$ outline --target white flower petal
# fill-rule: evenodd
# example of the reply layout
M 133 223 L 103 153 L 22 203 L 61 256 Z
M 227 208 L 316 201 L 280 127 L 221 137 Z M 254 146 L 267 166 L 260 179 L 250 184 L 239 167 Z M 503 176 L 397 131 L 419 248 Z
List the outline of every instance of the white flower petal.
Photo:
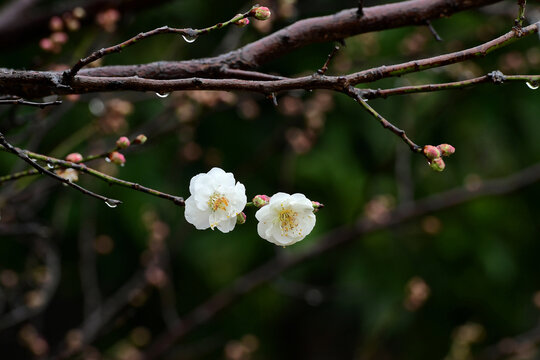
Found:
M 291 195 L 284 193 L 278 193 L 270 198 L 269 204 L 259 209 L 255 215 L 256 219 L 259 221 L 257 229 L 259 236 L 268 241 L 278 245 L 285 246 L 293 244 L 305 238 L 313 229 L 315 225 L 316 219 L 311 201 L 302 194 L 295 194 Z
M 215 228 L 223 232 L 228 232 L 235 228 L 236 220 L 236 215 L 243 210 L 247 202 L 244 185 L 238 182 L 236 182 L 232 173 L 227 173 L 219 168 L 213 168 L 208 173 L 199 174 L 193 177 L 190 182 L 190 191 L 191 195 L 186 201 L 185 218 L 198 229 Z

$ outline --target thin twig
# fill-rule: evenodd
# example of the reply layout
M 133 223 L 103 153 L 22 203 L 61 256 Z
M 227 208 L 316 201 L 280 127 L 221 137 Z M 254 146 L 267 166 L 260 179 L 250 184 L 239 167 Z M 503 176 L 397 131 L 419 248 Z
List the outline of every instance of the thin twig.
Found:
M 16 155 L 36 169 L 40 173 L 45 174 L 61 182 L 78 190 L 84 194 L 94 197 L 101 200 L 105 202 L 110 206 L 114 207 L 122 203 L 120 200 L 110 198 L 97 194 L 78 185 L 72 182 L 67 179 L 63 178 L 51 171 L 43 167 L 32 160 L 26 153 L 10 144 L 5 138 L 3 134 L 0 131 L 0 144 L 8 151 Z
M 363 7 L 364 9 L 364 0 L 358 0 L 358 2 L 357 13 L 356 13 L 358 17 L 362 17 L 364 14 Z
M 43 256 L 44 261 L 47 272 L 47 281 L 39 288 L 35 289 L 41 296 L 41 301 L 38 306 L 32 307 L 25 305 L 16 306 L 9 312 L 0 317 L 0 330 L 2 330 L 18 324 L 31 318 L 42 312 L 50 302 L 58 286 L 60 280 L 61 274 L 60 258 L 57 250 L 51 241 L 45 236 L 43 236 L 43 232 L 39 231 L 34 234 L 37 237 L 34 241 L 34 247 L 36 252 Z
M 29 106 L 38 107 L 42 109 L 48 106 L 60 105 L 63 101 L 59 100 L 47 102 L 34 102 L 22 99 L 23 98 L 16 98 L 12 99 L 0 99 L 0 105 L 7 104 L 20 105 L 24 105 Z
M 324 75 L 328 69 L 328 66 L 333 57 L 335 56 L 340 49 L 340 45 L 344 47 L 345 44 L 343 40 L 342 40 L 337 43 L 329 54 L 325 62 L 321 68 L 316 71 L 320 75 Z
M 147 32 L 143 32 L 119 44 L 107 48 L 103 48 L 90 54 L 88 57 L 80 59 L 71 69 L 67 70 L 63 73 L 63 79 L 65 83 L 69 83 L 78 72 L 82 68 L 88 64 L 93 62 L 107 55 L 120 52 L 127 47 L 133 45 L 142 40 L 159 34 L 170 33 L 180 35 L 189 42 L 194 41 L 200 35 L 206 34 L 217 29 L 223 28 L 240 20 L 247 17 L 252 16 L 251 9 L 250 10 L 242 14 L 237 15 L 225 22 L 216 24 L 216 25 L 201 29 L 184 28 L 182 29 L 165 26 L 154 29 Z
M 44 161 L 44 162 L 64 168 L 71 168 L 93 176 L 102 180 L 108 183 L 125 187 L 152 195 L 172 201 L 175 204 L 181 206 L 185 206 L 183 197 L 176 196 L 143 186 L 139 184 L 119 179 L 88 167 L 82 163 L 75 163 L 43 155 L 26 150 L 17 149 L 29 158 Z M 32 160 L 29 161 L 35 164 Z
M 514 22 L 516 27 L 519 29 L 521 29 L 523 22 L 525 19 L 525 12 L 526 0 L 517 0 L 518 6 L 519 6 L 518 15 Z
M 435 84 L 420 85 L 414 86 L 409 86 L 387 89 L 364 89 L 360 90 L 363 98 L 365 99 L 386 98 L 390 96 L 439 91 L 457 89 L 461 89 L 484 83 L 490 83 L 501 84 L 505 82 L 523 82 L 534 83 L 540 81 L 540 75 L 505 75 L 497 71 L 496 71 L 480 77 L 454 82 Z
M 409 147 L 412 151 L 418 153 L 422 152 L 423 147 L 418 145 L 408 138 L 404 130 L 397 127 L 388 121 L 369 105 L 367 103 L 362 97 L 362 94 L 360 90 L 353 87 L 350 87 L 344 92 L 348 95 L 353 98 L 359 103 L 373 116 L 377 119 L 384 128 L 389 130 L 402 139 Z
M 426 20 L 426 24 L 431 33 L 438 42 L 444 41 L 443 40 L 439 35 L 433 26 L 430 20 Z

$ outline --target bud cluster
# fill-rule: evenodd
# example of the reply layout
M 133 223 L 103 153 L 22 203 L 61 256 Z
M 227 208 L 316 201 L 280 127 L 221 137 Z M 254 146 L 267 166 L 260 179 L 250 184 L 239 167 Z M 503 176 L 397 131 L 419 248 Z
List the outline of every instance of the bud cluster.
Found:
M 80 20 L 86 16 L 86 11 L 80 7 L 76 7 L 73 11 L 62 14 L 62 16 L 54 16 L 49 19 L 49 28 L 51 32 L 50 37 L 42 38 L 39 43 L 40 48 L 45 51 L 54 53 L 58 53 L 62 50 L 62 46 L 68 41 L 68 35 L 66 31 L 76 31 L 80 29 Z
M 428 159 L 428 163 L 433 170 L 441 172 L 445 169 L 445 163 L 442 157 L 447 157 L 451 155 L 455 152 L 455 148 L 451 145 L 447 144 L 441 144 L 437 146 L 428 145 L 424 146 L 423 151 L 424 156 Z

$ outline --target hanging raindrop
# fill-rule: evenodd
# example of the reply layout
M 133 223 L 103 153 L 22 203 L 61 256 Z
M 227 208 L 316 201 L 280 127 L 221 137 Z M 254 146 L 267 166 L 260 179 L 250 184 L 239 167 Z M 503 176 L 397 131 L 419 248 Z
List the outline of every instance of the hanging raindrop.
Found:
M 531 89 L 535 90 L 539 88 L 540 86 L 538 82 L 534 81 L 530 82 L 526 82 L 526 85 Z
M 53 167 L 54 169 L 54 165 L 52 163 L 48 162 L 47 163 L 47 167 L 52 169 Z
M 196 38 L 197 40 L 198 35 L 182 35 L 182 37 L 187 43 L 191 43 L 195 42 Z
M 111 162 L 110 158 L 109 157 L 105 157 L 105 161 L 109 163 Z
M 169 96 L 170 93 L 162 93 L 156 92 L 156 95 L 161 98 L 165 98 Z
M 117 207 L 117 203 L 115 201 L 111 200 L 106 200 L 105 203 L 108 207 L 112 208 L 116 208 Z

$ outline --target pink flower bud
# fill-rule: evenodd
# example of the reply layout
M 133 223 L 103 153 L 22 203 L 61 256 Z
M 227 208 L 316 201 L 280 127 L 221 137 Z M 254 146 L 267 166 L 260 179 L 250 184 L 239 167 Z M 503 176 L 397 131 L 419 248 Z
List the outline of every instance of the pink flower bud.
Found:
M 124 155 L 116 151 L 114 151 L 110 153 L 108 157 L 111 162 L 119 165 L 123 165 L 126 161 Z
M 441 151 L 442 156 L 448 156 L 452 155 L 455 151 L 455 149 L 452 145 L 446 144 L 441 144 L 436 147 Z
M 42 50 L 50 52 L 54 51 L 55 45 L 50 38 L 44 38 L 40 40 L 39 45 Z
M 121 149 L 122 149 L 126 148 L 130 146 L 130 141 L 127 137 L 123 136 L 116 141 L 116 146 Z
M 69 161 L 75 163 L 79 163 L 83 160 L 83 156 L 79 153 L 69 153 L 65 158 L 66 161 Z
M 440 158 L 433 159 L 429 164 L 430 166 L 433 170 L 441 172 L 442 171 L 445 169 L 445 164 L 442 158 L 438 157 Z
M 63 22 L 61 18 L 57 16 L 53 16 L 49 21 L 49 29 L 53 32 L 63 31 Z
M 141 134 L 134 139 L 133 144 L 143 144 L 147 141 L 147 137 L 145 135 Z
M 243 27 L 249 24 L 249 19 L 247 18 L 243 18 L 233 23 L 235 24 L 235 25 L 239 27 Z M 239 13 L 238 15 L 240 15 Z
M 68 40 L 68 35 L 64 32 L 55 32 L 51 34 L 50 38 L 53 43 L 58 44 L 65 44 Z
M 441 156 L 441 152 L 437 147 L 430 145 L 425 145 L 423 149 L 424 154 L 429 160 L 433 160 L 438 158 Z
M 254 17 L 259 20 L 266 20 L 270 18 L 271 14 L 269 8 L 265 7 L 258 7 L 253 9 L 252 9 L 249 14 L 249 15 Z
M 241 213 L 237 214 L 237 224 L 244 224 L 246 221 L 246 214 L 243 212 L 239 212 Z
M 254 197 L 252 201 L 255 207 L 260 208 L 268 204 L 270 200 L 270 197 L 266 195 L 258 195 Z
M 316 212 L 320 209 L 324 207 L 325 206 L 321 203 L 316 201 L 312 201 L 312 205 L 314 209 L 314 212 Z

